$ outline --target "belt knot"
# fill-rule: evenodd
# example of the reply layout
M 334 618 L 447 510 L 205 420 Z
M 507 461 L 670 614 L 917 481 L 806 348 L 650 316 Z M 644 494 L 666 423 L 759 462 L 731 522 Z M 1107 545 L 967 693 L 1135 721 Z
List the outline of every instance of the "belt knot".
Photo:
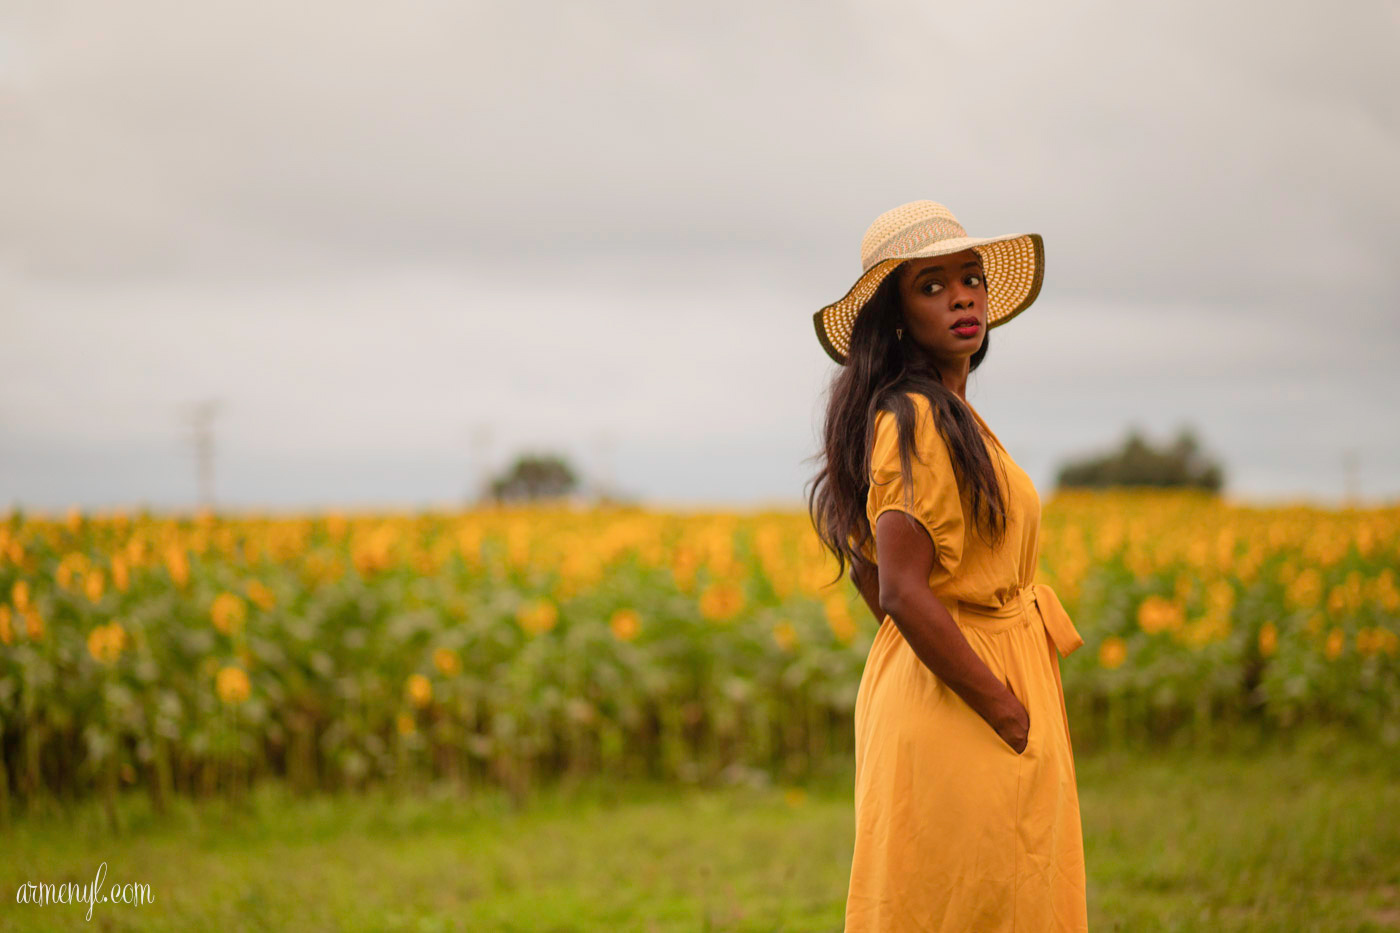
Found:
M 1066 657 L 1084 644 L 1084 640 L 1077 630 L 1053 589 L 1046 583 L 1036 583 L 1031 588 L 1035 601 L 1039 607 L 1048 633 L 1061 657 Z

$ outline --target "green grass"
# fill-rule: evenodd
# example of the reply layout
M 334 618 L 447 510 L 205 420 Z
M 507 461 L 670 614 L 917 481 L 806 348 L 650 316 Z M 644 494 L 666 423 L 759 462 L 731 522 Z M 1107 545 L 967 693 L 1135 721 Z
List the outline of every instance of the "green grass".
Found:
M 494 793 L 469 800 L 431 790 L 408 796 L 289 798 L 277 787 L 263 787 L 240 810 L 221 803 L 181 806 L 157 820 L 139 795 L 122 800 L 123 834 L 112 834 L 98 806 L 18 819 L 0 835 L 0 930 L 243 930 L 840 931 L 853 834 L 849 773 L 789 797 L 782 788 L 733 787 L 714 791 L 600 782 L 549 794 L 519 812 Z M 1279 746 L 1223 752 L 1120 751 L 1083 755 L 1077 761 L 1088 865 L 1092 930 L 1398 930 L 1400 919 L 1400 767 L 1393 750 L 1318 732 Z M 87 882 L 105 859 L 108 881 L 149 883 L 155 903 L 141 906 L 97 904 L 86 922 L 86 905 L 16 905 L 14 892 L 21 881 Z

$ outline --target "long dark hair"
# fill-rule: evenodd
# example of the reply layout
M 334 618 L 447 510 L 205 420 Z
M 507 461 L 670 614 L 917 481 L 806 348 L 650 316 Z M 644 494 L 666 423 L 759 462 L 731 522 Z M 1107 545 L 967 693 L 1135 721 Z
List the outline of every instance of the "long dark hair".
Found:
M 934 361 L 911 340 L 898 340 L 894 329 L 905 326 L 898 282 L 907 264 L 902 264 L 889 273 L 857 315 L 850 338 L 846 364 L 835 374 L 829 387 L 823 438 L 824 465 L 809 483 L 808 510 L 820 540 L 837 557 L 839 580 L 849 560 L 853 566 L 869 564 L 861 550 L 874 536 L 865 511 L 871 465 L 869 461 L 876 414 L 881 410 L 891 411 L 897 420 L 901 466 L 906 488 L 910 487 L 915 409 L 906 392 L 918 392 L 930 402 L 935 422 L 946 440 L 959 488 L 969 490 L 977 529 L 994 546 L 1005 538 L 1006 508 L 989 452 L 977 421 L 965 403 L 942 382 Z M 982 345 L 970 359 L 970 370 L 976 370 L 989 350 L 988 334 L 984 334 Z

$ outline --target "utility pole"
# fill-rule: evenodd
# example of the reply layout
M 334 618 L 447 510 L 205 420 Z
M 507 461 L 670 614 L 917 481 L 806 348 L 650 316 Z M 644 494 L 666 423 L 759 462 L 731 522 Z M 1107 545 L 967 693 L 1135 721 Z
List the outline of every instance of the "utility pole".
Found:
M 598 451 L 597 460 L 596 499 L 614 498 L 615 493 L 615 479 L 613 466 L 615 445 L 615 439 L 610 429 L 602 427 L 595 436 L 595 443 Z
M 1359 453 L 1354 447 L 1343 452 L 1343 463 L 1345 478 L 1345 501 L 1348 506 L 1354 506 L 1358 504 L 1360 495 L 1359 482 Z
M 473 506 L 480 503 L 485 496 L 489 472 L 488 453 L 493 437 L 493 429 L 489 423 L 478 423 L 470 429 L 469 441 L 471 465 L 472 485 L 468 494 L 468 504 Z
M 202 508 L 214 508 L 214 442 L 212 422 L 222 406 L 218 400 L 208 399 L 192 405 L 186 413 L 187 425 L 190 431 L 187 439 L 191 443 L 196 463 L 197 483 L 199 503 Z

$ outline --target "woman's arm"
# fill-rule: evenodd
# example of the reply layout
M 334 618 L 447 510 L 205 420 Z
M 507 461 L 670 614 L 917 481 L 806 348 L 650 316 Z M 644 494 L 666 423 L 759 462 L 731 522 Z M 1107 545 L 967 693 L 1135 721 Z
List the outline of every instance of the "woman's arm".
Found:
M 877 624 L 883 624 L 884 614 L 879 605 L 879 588 L 877 567 L 873 564 L 858 564 L 853 562 L 851 566 L 851 578 L 876 620 Z
M 925 528 L 899 510 L 888 510 L 878 517 L 876 531 L 876 551 L 884 558 L 877 566 L 876 603 L 883 624 L 883 614 L 888 613 L 911 648 L 924 665 L 955 692 L 989 724 L 1018 753 L 1024 750 L 1028 738 L 1029 716 L 1024 705 L 973 650 L 946 607 L 927 585 L 935 556 L 934 545 Z M 869 603 L 866 585 L 860 588 Z

